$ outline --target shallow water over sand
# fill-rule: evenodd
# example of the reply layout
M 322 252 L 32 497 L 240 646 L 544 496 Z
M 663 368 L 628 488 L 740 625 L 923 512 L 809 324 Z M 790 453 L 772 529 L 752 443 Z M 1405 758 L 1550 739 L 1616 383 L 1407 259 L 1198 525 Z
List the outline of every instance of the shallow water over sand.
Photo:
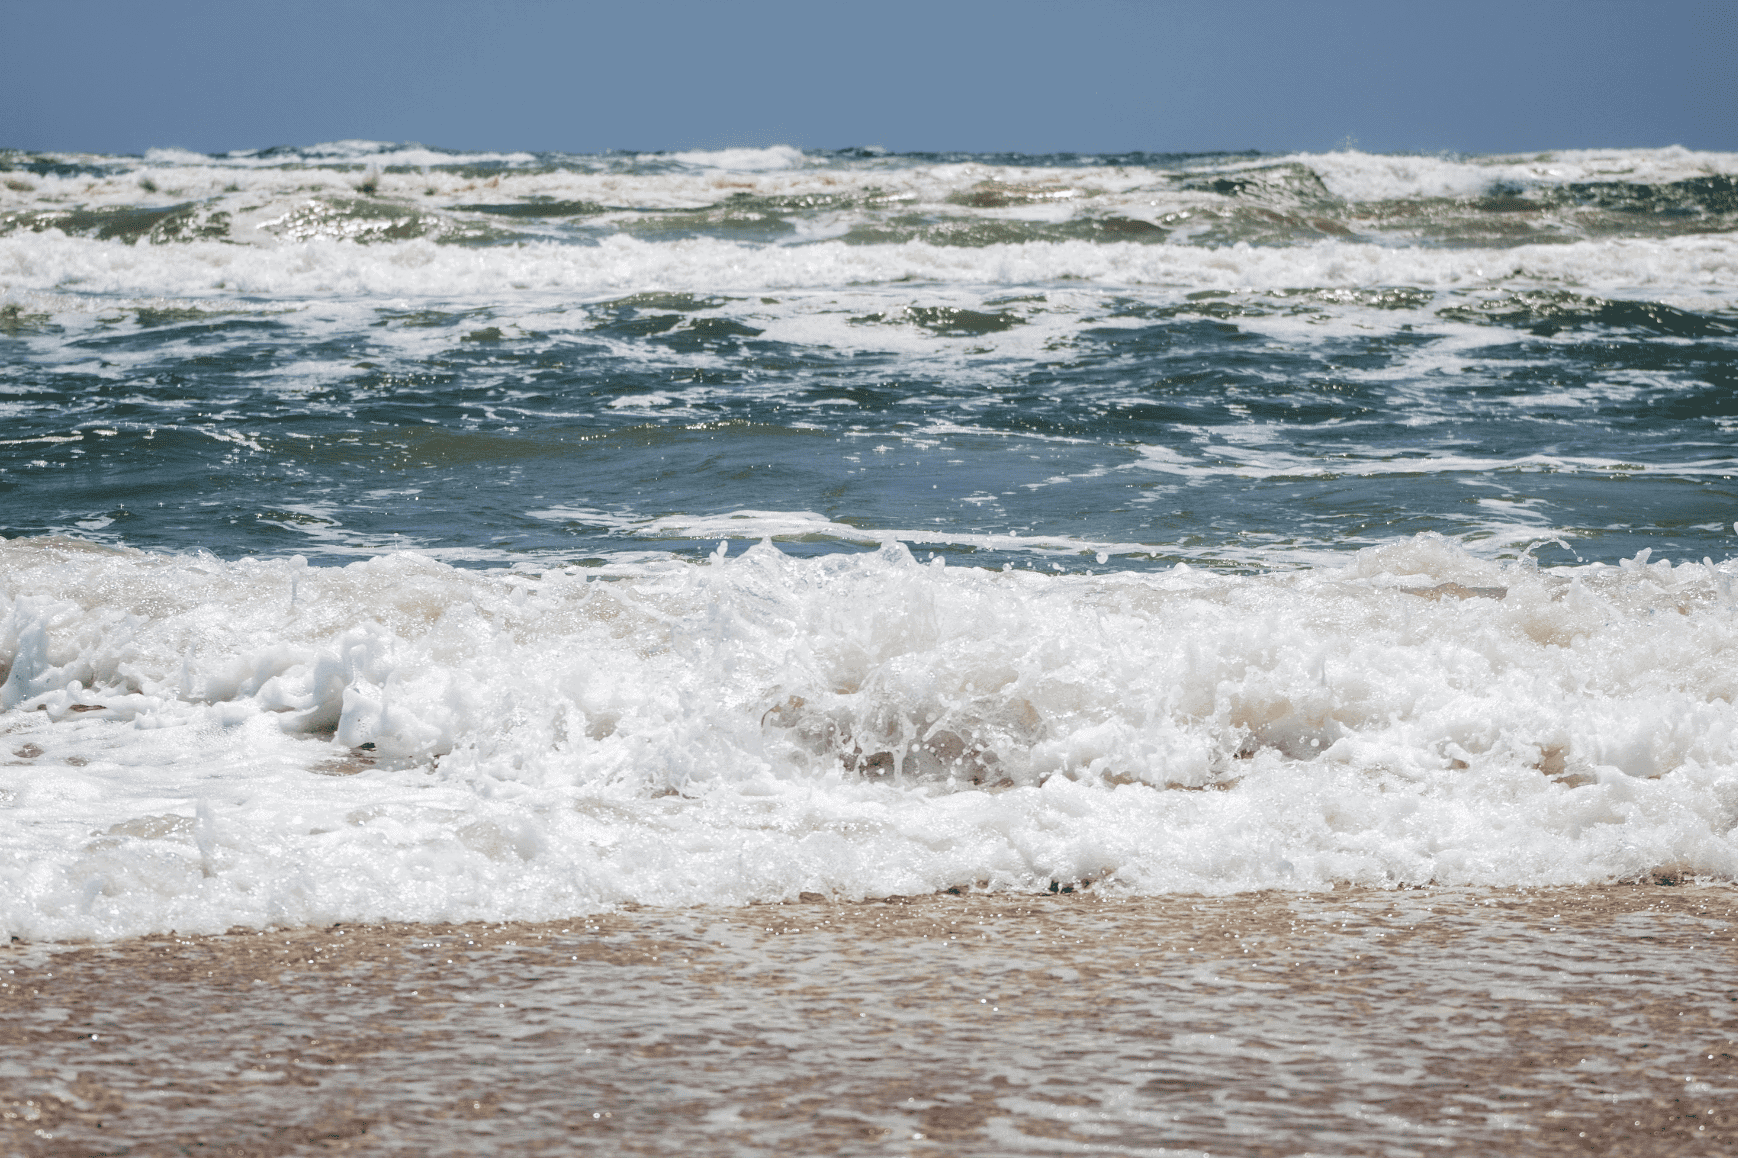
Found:
M 354 1152 L 420 1154 L 531 1153 L 796 1155 L 1221 1154 L 1728 1154 L 1738 1142 L 1737 892 L 1725 885 L 1529 891 L 1443 889 L 1151 898 L 937 896 L 855 904 L 805 903 L 680 911 L 648 910 L 543 925 L 351 926 L 188 939 L 157 937 L 84 948 L 15 947 L 0 957 L 0 1146 L 27 1155 Z

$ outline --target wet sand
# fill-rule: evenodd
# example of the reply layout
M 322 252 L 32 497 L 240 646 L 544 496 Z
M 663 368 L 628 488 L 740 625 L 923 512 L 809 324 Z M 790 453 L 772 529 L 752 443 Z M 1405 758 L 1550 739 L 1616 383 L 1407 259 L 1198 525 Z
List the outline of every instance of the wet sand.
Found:
M 640 911 L 539 925 L 363 926 L 0 949 L 0 1151 L 17 1155 L 559 1154 L 840 1155 L 1375 1155 L 1462 1154 L 1733 1155 L 1738 1138 L 1738 887 L 1688 884 L 1527 891 L 1459 890 L 1159 898 L 939 896 L 853 904 L 821 900 L 729 910 Z

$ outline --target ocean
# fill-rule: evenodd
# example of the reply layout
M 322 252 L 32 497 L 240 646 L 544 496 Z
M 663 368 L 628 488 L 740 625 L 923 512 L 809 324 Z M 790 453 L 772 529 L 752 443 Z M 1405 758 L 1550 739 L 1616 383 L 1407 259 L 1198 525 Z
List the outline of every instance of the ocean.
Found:
M 1156 896 L 1434 887 L 1529 888 L 1738 876 L 1738 155 L 1642 148 L 1523 155 L 915 155 L 778 148 L 654 154 L 471 153 L 353 141 L 209 155 L 158 149 L 138 157 L 0 151 L 0 938 L 58 942 L 368 922 L 554 921 L 613 911 L 939 894 Z

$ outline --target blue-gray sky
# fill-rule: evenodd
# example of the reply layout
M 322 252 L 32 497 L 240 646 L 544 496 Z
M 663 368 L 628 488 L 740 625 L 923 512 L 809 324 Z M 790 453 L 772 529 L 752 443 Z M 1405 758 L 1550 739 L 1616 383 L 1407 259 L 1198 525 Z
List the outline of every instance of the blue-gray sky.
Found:
M 1678 144 L 1703 149 L 1738 150 L 1738 0 L 1380 0 L 1049 0 L 906 0 L 599 3 L 544 0 L 272 0 L 57 0 L 1 0 L 0 147 L 129 153 L 160 145 L 211 151 L 362 138 L 471 149 L 652 150 L 784 143 L 813 148 L 876 145 L 898 151 L 1083 151 L 1324 150 L 1349 143 L 1371 151 L 1474 152 Z

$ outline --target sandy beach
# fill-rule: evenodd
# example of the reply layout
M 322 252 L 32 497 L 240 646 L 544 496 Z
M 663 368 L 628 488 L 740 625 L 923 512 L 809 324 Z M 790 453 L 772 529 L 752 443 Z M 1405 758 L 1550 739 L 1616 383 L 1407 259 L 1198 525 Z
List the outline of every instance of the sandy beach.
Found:
M 13 945 L 0 956 L 0 1147 L 18 1155 L 279 1155 L 329 1153 L 1396 1155 L 1463 1154 L 1725 1155 L 1738 1145 L 1738 890 L 1721 884 L 1515 891 L 1440 889 L 1164 898 L 948 896 L 627 913 L 545 924 L 343 926 L 75 946 Z

